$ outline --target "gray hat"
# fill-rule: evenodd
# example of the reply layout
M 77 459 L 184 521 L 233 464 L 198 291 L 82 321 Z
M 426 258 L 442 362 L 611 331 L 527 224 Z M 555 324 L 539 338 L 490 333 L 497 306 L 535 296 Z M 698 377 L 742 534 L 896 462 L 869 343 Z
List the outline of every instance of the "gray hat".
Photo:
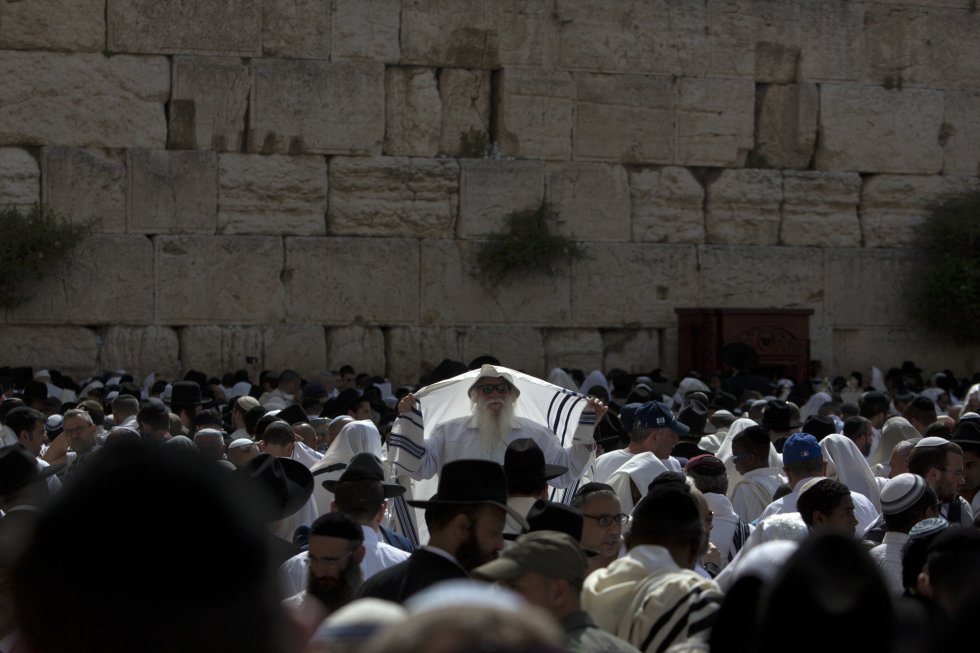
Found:
M 881 506 L 883 514 L 898 514 L 912 507 L 924 494 L 927 486 L 924 479 L 920 476 L 910 473 L 902 473 L 889 480 L 884 486 L 880 494 Z

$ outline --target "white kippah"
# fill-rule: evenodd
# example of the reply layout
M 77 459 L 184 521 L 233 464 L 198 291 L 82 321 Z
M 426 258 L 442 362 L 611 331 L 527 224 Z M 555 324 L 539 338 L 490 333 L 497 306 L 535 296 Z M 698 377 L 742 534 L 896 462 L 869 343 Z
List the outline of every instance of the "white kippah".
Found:
M 937 447 L 946 445 L 949 441 L 943 438 L 935 436 L 929 436 L 931 437 L 926 437 L 918 441 L 913 447 L 916 448 Z
M 908 509 L 918 501 L 925 492 L 926 484 L 922 477 L 911 473 L 902 473 L 889 480 L 882 489 L 880 495 L 881 506 L 883 514 L 896 514 Z
M 230 450 L 255 444 L 254 441 L 247 438 L 237 438 L 229 444 L 227 448 Z
M 223 438 L 224 436 L 222 432 L 216 429 L 210 428 L 203 428 L 205 429 L 200 429 L 195 432 L 195 437 L 199 435 L 204 436 L 209 436 Z

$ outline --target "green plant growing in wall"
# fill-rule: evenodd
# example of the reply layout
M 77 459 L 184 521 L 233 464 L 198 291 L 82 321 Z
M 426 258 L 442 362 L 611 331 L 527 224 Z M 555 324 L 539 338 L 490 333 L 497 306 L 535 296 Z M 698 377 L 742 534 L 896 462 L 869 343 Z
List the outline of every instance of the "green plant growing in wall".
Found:
M 980 342 L 980 302 L 976 301 L 980 293 L 980 190 L 945 197 L 934 202 L 920 231 L 919 242 L 923 251 L 913 278 L 916 279 L 912 302 L 913 312 L 924 324 L 963 343 Z
M 478 248 L 477 261 L 483 278 L 494 283 L 530 273 L 554 273 L 558 266 L 585 255 L 585 249 L 573 239 L 552 232 L 552 226 L 562 223 L 557 210 L 544 200 L 537 208 L 512 212 L 507 215 L 505 230 L 493 235 Z
M 25 290 L 26 285 L 59 270 L 63 258 L 91 233 L 95 222 L 71 222 L 49 210 L 35 204 L 26 214 L 15 207 L 0 208 L 0 231 L 3 235 L 3 243 L 0 249 L 0 308 L 9 308 L 25 302 L 29 297 Z

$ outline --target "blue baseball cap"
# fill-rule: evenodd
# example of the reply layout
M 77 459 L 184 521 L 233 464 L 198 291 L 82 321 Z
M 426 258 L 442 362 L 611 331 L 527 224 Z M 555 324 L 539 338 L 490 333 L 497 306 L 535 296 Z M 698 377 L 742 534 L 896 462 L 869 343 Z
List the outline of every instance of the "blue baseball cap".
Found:
M 814 460 L 823 459 L 823 452 L 815 436 L 807 433 L 795 433 L 788 438 L 784 444 L 782 453 L 784 466 Z
M 631 433 L 635 425 L 636 415 L 639 409 L 644 405 L 640 403 L 628 403 L 621 408 L 619 415 L 620 421 L 627 434 Z
M 679 435 L 687 435 L 689 432 L 689 427 L 678 421 L 668 406 L 660 402 L 652 401 L 644 404 L 637 410 L 635 420 L 635 425 L 654 429 L 663 428 L 669 428 Z

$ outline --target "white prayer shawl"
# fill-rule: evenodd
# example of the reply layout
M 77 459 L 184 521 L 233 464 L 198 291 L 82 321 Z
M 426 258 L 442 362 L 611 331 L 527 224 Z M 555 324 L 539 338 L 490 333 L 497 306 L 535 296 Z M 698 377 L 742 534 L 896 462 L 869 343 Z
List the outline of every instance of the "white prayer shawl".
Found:
M 564 388 L 573 392 L 577 392 L 578 388 L 571 376 L 561 368 L 555 366 L 549 373 L 547 379 L 548 382 L 556 386 Z
M 758 425 L 754 420 L 747 418 L 741 418 L 734 421 L 730 427 L 724 439 L 715 455 L 725 464 L 729 482 L 729 498 L 731 499 L 734 489 L 742 479 L 742 475 L 738 472 L 732 459 L 732 439 L 743 430 L 751 426 Z M 782 469 L 782 458 L 770 442 L 768 466 Z
M 619 498 L 622 512 L 630 514 L 634 506 L 634 501 L 630 483 L 631 479 L 643 497 L 647 492 L 647 488 L 652 481 L 660 475 L 669 471 L 665 464 L 651 452 L 643 452 L 633 456 L 608 477 L 605 482 L 613 488 Z
M 881 438 L 877 448 L 871 458 L 870 465 L 875 466 L 880 464 L 888 465 L 895 446 L 903 440 L 921 440 L 921 434 L 903 417 L 892 417 L 885 422 L 881 431 Z
M 710 388 L 699 379 L 692 377 L 686 377 L 678 384 L 678 388 L 672 398 L 673 403 L 675 408 L 683 406 L 686 396 L 689 392 L 696 391 L 707 393 L 711 392 Z
M 314 476 L 314 497 L 321 515 L 329 511 L 334 494 L 322 487 L 323 481 L 339 479 L 352 458 L 359 453 L 366 452 L 374 455 L 380 460 L 384 459 L 380 433 L 375 425 L 369 420 L 351 421 L 344 426 L 327 451 L 310 469 Z
M 878 484 L 866 460 L 854 442 L 846 436 L 835 434 L 830 434 L 820 441 L 820 446 L 824 453 L 824 458 L 833 462 L 836 469 L 836 475 L 831 477 L 847 486 L 851 491 L 856 492 L 866 497 L 874 506 L 876 511 L 880 511 L 880 493 Z
M 832 401 L 832 397 L 827 393 L 822 391 L 816 393 L 810 397 L 804 405 L 800 409 L 801 420 L 805 420 L 810 416 L 818 413 L 819 409 L 824 403 Z
M 579 389 L 580 394 L 588 395 L 590 389 L 596 386 L 604 388 L 608 396 L 611 396 L 611 391 L 607 378 L 598 370 L 593 370 L 585 379 Z
M 415 393 L 416 403 L 409 412 L 397 415 L 389 439 L 390 462 L 399 482 L 410 489 L 406 494 L 393 500 L 393 520 L 391 527 L 407 536 L 417 545 L 425 534 L 423 516 L 408 508 L 406 501 L 414 497 L 427 499 L 436 492 L 438 467 L 428 473 L 433 461 L 438 458 L 438 466 L 457 458 L 443 457 L 439 446 L 428 447 L 436 441 L 430 441 L 437 428 L 453 420 L 464 428 L 473 415 L 469 389 L 480 376 L 480 370 L 474 370 L 425 387 Z M 510 431 L 517 437 L 534 437 L 540 446 L 542 433 L 554 438 L 553 445 L 544 449 L 547 462 L 569 467 L 571 474 L 584 472 L 592 458 L 592 450 L 594 443 L 595 411 L 587 406 L 587 399 L 582 395 L 514 370 L 498 366 L 497 370 L 510 376 L 520 394 L 514 406 L 515 422 L 529 422 L 528 429 Z M 568 503 L 580 484 L 573 480 L 562 491 L 552 490 L 551 499 Z M 494 460 L 502 465 L 505 449 L 493 453 Z M 564 459 L 549 459 L 549 451 L 560 453 Z M 557 488 L 557 479 L 550 484 Z

